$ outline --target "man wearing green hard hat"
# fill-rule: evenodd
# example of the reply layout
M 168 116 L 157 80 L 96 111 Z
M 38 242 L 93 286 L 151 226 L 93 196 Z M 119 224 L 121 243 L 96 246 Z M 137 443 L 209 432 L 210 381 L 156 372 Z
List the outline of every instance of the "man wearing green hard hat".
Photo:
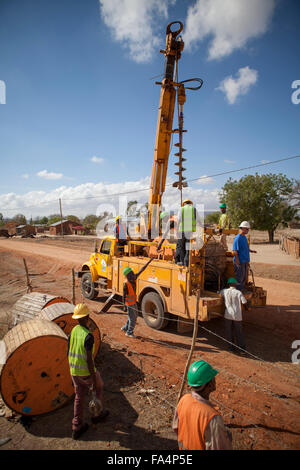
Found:
M 237 350 L 233 343 L 234 339 L 234 334 L 236 339 L 236 343 L 239 349 L 238 351 L 243 354 L 246 349 L 246 347 L 242 327 L 242 303 L 247 311 L 248 309 L 247 300 L 244 296 L 241 291 L 236 288 L 237 284 L 237 280 L 231 276 L 227 282 L 228 288 L 222 290 L 220 293 L 224 299 L 225 307 L 224 319 L 225 325 L 225 336 L 228 342 L 228 348 L 231 352 Z
M 222 202 L 219 206 L 221 213 L 218 224 L 219 231 L 220 237 L 221 235 L 220 242 L 224 247 L 227 252 L 228 249 L 227 240 L 227 236 L 223 232 L 224 229 L 230 229 L 231 226 L 229 217 L 227 211 L 227 207 L 226 203 Z
M 188 384 L 193 391 L 184 395 L 180 400 L 177 406 L 173 421 L 173 430 L 178 434 L 178 444 L 179 450 L 232 450 L 232 441 L 231 434 L 225 427 L 222 417 L 209 401 L 209 395 L 216 390 L 216 384 L 215 377 L 219 372 L 204 360 L 198 360 L 191 364 L 188 373 Z
M 128 318 L 126 323 L 121 329 L 128 337 L 135 338 L 133 333 L 138 315 L 138 310 L 136 290 L 136 283 L 137 279 L 147 267 L 153 259 L 152 257 L 136 274 L 133 272 L 132 268 L 128 266 L 123 269 L 123 275 L 126 279 L 123 288 L 123 306 L 124 312 L 128 312 Z

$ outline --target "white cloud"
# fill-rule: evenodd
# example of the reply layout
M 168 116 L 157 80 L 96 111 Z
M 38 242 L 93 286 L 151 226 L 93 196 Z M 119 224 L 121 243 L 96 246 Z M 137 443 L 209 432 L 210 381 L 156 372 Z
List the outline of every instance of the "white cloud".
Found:
M 129 54 L 132 59 L 137 62 L 146 62 L 151 59 L 153 51 L 159 47 L 160 43 L 155 31 L 155 25 L 159 17 L 167 18 L 168 6 L 175 3 L 177 0 L 99 0 L 100 4 L 100 10 L 103 21 L 108 26 L 115 41 L 121 42 L 123 46 L 129 50 Z
M 91 159 L 91 162 L 96 163 L 102 163 L 104 162 L 104 158 L 99 157 L 95 156 L 94 155 Z
M 200 177 L 196 182 L 197 183 L 203 185 L 215 184 L 216 183 L 214 179 L 211 177 L 204 175 Z
M 217 90 L 223 91 L 229 104 L 233 104 L 237 101 L 238 96 L 247 94 L 250 89 L 256 82 L 258 78 L 258 72 L 248 66 L 239 69 L 237 74 L 237 78 L 234 78 L 231 76 L 226 77 L 220 84 Z
M 224 162 L 228 164 L 232 164 L 236 163 L 236 162 L 232 160 L 224 159 Z
M 119 213 L 121 207 L 127 207 L 127 202 L 131 200 L 137 200 L 139 204 L 143 204 L 148 201 L 150 181 L 150 176 L 136 181 L 128 181 L 112 184 L 100 182 L 98 183 L 87 183 L 75 186 L 61 186 L 49 192 L 41 191 L 31 191 L 22 195 L 10 193 L 0 195 L 0 211 L 6 217 L 12 217 L 18 213 L 24 214 L 27 218 L 39 216 L 47 216 L 51 214 L 59 212 L 59 198 L 62 202 L 62 209 L 64 215 L 72 213 L 81 217 L 91 213 L 102 213 L 105 211 Z M 196 204 L 204 204 L 206 210 L 216 210 L 218 202 L 218 195 L 220 188 L 215 187 L 209 190 L 193 186 L 189 186 L 183 190 L 183 194 L 184 198 L 190 198 Z M 167 209 L 177 211 L 180 206 L 180 193 L 177 189 L 172 187 L 172 180 L 168 178 L 166 189 L 163 198 L 163 206 Z M 121 193 L 121 199 L 116 195 Z
M 249 40 L 263 34 L 267 31 L 275 6 L 275 0 L 196 0 L 195 4 L 189 7 L 187 15 L 185 32 L 183 38 L 187 47 L 188 48 L 207 37 L 210 38 L 208 59 L 218 59 L 226 56 L 230 54 L 235 50 L 244 47 Z
M 27 179 L 29 178 L 29 174 L 26 173 L 22 175 L 22 178 Z
M 37 177 L 38 176 L 45 179 L 52 180 L 57 180 L 62 178 L 63 176 L 63 174 L 61 173 L 49 172 L 46 170 L 42 170 L 37 173 Z

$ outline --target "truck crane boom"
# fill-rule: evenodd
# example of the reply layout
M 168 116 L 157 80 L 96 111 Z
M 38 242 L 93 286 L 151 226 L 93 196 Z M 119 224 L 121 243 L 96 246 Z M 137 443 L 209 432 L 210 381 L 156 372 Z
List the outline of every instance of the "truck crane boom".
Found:
M 151 238 L 149 233 L 158 233 L 159 221 L 159 213 L 163 192 L 164 194 L 166 180 L 171 141 L 174 111 L 176 99 L 176 85 L 179 86 L 174 81 L 177 70 L 177 64 L 184 46 L 180 33 L 184 27 L 181 22 L 177 21 L 169 24 L 166 30 L 166 49 L 159 51 L 165 54 L 165 60 L 164 77 L 161 83 L 161 88 L 159 109 L 157 122 L 155 146 L 152 170 L 148 208 L 148 238 Z M 179 24 L 179 28 L 175 31 L 170 30 L 173 24 Z

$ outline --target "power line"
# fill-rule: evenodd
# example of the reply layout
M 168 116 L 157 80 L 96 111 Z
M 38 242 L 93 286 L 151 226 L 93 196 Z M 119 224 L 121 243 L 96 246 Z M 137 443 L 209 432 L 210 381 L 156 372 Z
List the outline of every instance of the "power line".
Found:
M 294 156 L 263 163 L 241 168 L 217 173 L 209 175 L 201 176 L 197 178 L 189 179 L 185 182 L 189 183 L 204 180 L 210 178 L 222 176 L 242 171 L 249 170 L 261 167 L 275 164 L 295 159 L 300 158 L 300 155 Z M 100 199 L 111 198 L 133 194 L 150 190 L 150 187 L 143 188 L 110 194 L 104 194 L 97 196 L 88 196 L 76 198 L 61 198 L 64 202 L 69 201 L 74 201 L 96 199 Z M 38 206 L 29 206 L 21 207 L 10 209 L 0 209 L 6 211 L 13 211 L 24 210 L 32 208 L 36 208 Z M 55 203 L 55 199 L 54 201 L 40 202 L 41 205 L 45 204 L 46 205 Z M 174 182 L 166 184 L 166 187 L 171 187 Z

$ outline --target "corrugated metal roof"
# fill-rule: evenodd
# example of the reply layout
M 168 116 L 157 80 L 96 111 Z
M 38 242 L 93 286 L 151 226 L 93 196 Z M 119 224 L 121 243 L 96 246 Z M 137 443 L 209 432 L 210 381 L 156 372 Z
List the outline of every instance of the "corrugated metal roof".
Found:
M 63 221 L 59 221 L 50 225 L 51 227 L 61 225 L 61 223 L 71 222 L 68 220 L 61 220 Z

